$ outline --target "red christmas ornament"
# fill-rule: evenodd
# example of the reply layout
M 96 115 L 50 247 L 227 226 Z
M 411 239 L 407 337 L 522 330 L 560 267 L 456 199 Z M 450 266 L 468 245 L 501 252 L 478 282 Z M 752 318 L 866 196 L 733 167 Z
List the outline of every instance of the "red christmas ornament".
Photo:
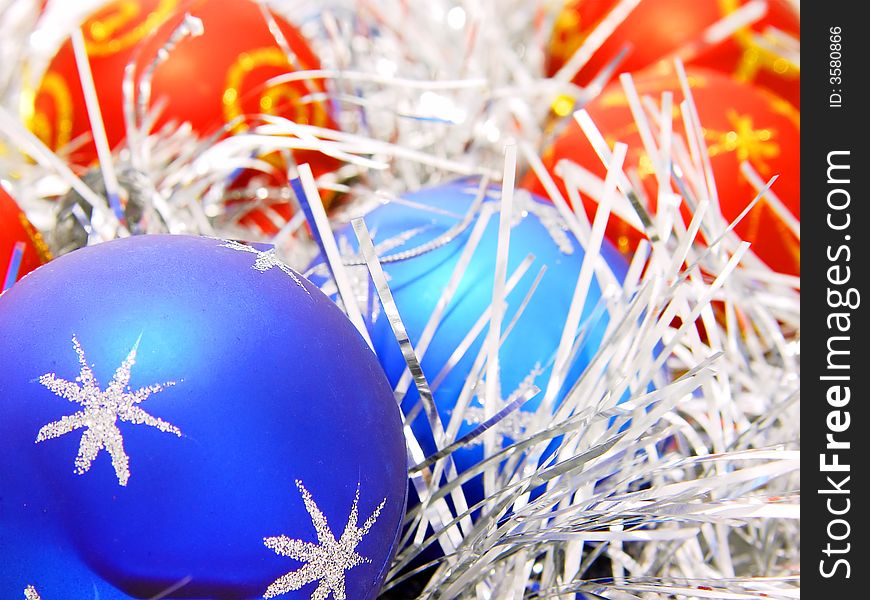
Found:
M 689 45 L 702 43 L 702 35 L 707 28 L 746 4 L 750 0 L 641 0 L 574 78 L 576 84 L 585 85 L 616 56 L 625 44 L 631 44 L 630 52 L 618 68 L 619 72 L 636 72 L 664 58 L 671 58 Z M 777 37 L 784 33 L 799 39 L 800 31 L 800 17 L 788 0 L 767 0 L 767 13 L 752 25 L 741 28 L 724 40 L 687 59 L 689 64 L 711 68 L 732 75 L 740 82 L 750 82 L 769 89 L 800 107 L 800 68 L 772 49 L 777 47 Z M 565 64 L 586 38 L 618 4 L 618 0 L 566 0 L 564 7 L 557 17 L 549 46 L 546 69 L 551 76 Z
M 264 113 L 283 116 L 296 122 L 328 127 L 334 126 L 322 101 L 307 101 L 306 96 L 324 91 L 319 81 L 302 81 L 271 86 L 266 85 L 271 78 L 296 70 L 319 68 L 319 62 L 300 32 L 280 17 L 272 14 L 293 55 L 292 62 L 270 31 L 266 19 L 256 3 L 249 0 L 121 0 L 110 3 L 86 21 L 82 28 L 110 145 L 114 148 L 125 136 L 122 84 L 125 66 L 132 60 L 136 61 L 137 79 L 151 68 L 158 54 L 182 22 L 186 11 L 202 20 L 204 34 L 198 37 L 188 37 L 179 43 L 153 73 L 151 98 L 153 103 L 163 98 L 167 103 L 154 128 L 169 122 L 189 122 L 197 134 L 208 135 L 239 116 Z M 51 148 L 57 150 L 91 129 L 71 42 L 67 41 L 53 59 L 35 95 L 33 113 L 28 119 L 32 130 Z M 96 158 L 95 146 L 89 142 L 70 157 L 71 162 L 85 166 Z M 305 158 L 310 162 L 320 160 L 332 164 L 332 160 L 318 156 Z
M 28 220 L 15 201 L 4 189 L 0 186 L 0 288 L 4 282 L 17 242 L 23 243 L 23 249 L 16 279 L 20 279 L 24 275 L 51 259 L 51 255 L 47 246 L 39 233 Z
M 714 175 L 722 214 L 729 221 L 734 220 L 758 193 L 740 172 L 740 163 L 747 160 L 764 180 L 780 174 L 772 189 L 796 218 L 800 219 L 800 119 L 798 111 L 786 101 L 763 90 L 739 83 L 714 71 L 692 68 L 688 74 Z M 657 195 L 658 183 L 621 85 L 617 81 L 585 107 L 611 148 L 617 140 L 626 143 L 629 149 L 624 168 L 635 170 L 653 204 Z M 734 229 L 741 238 L 752 243 L 752 250 L 775 271 L 796 275 L 800 274 L 800 243 L 781 218 L 763 198 Z M 573 120 L 543 156 L 544 165 L 552 175 L 558 160 L 568 159 L 604 178 L 606 170 L 577 123 Z M 674 93 L 673 132 L 686 137 L 677 107 L 683 99 L 678 79 L 673 72 L 657 70 L 635 77 L 635 84 L 640 95 L 649 95 L 658 100 L 664 90 Z M 625 253 L 633 251 L 642 235 L 623 221 L 613 216 L 606 234 Z M 532 171 L 522 180 L 522 187 L 546 196 L 544 189 Z M 584 195 L 587 212 L 592 217 L 597 204 Z M 562 179 L 553 175 L 563 194 L 566 194 Z

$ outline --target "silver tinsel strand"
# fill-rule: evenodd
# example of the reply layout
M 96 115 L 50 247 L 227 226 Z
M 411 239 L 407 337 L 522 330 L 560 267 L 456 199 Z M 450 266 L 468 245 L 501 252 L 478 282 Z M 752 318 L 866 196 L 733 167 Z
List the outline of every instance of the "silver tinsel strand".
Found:
M 664 598 L 799 599 L 800 287 L 798 279 L 771 272 L 733 232 L 709 196 L 704 168 L 684 153 L 670 158 L 682 174 L 678 196 L 695 218 L 684 228 L 676 206 L 657 214 L 635 213 L 632 195 L 599 183 L 598 208 L 622 215 L 647 232 L 622 287 L 598 256 L 596 226 L 555 197 L 554 209 L 535 206 L 520 189 L 513 196 L 513 219 L 540 218 L 563 251 L 578 240 L 586 250 L 586 269 L 605 293 L 592 318 L 608 317 L 606 337 L 581 378 L 559 383 L 570 392 L 557 408 L 545 401 L 537 412 L 517 411 L 538 390 L 534 371 L 520 389 L 502 391 L 487 382 L 486 347 L 471 372 L 457 418 L 479 426 L 472 439 L 456 440 L 456 428 L 438 421 L 433 432 L 443 453 L 419 459 L 409 474 L 424 500 L 408 512 L 400 549 L 389 572 L 383 597 L 396 598 L 413 583 L 419 599 L 574 598 L 574 594 L 616 600 Z M 601 90 L 544 77 L 542 67 L 547 34 L 561 3 L 518 0 L 383 2 L 276 0 L 269 5 L 301 27 L 322 60 L 321 72 L 289 75 L 322 79 L 327 89 L 321 100 L 338 108 L 339 130 L 329 130 L 267 116 L 246 132 L 199 139 L 184 125 L 143 132 L 138 148 L 117 147 L 112 158 L 127 200 L 124 223 L 114 221 L 98 171 L 78 179 L 32 148 L 17 117 L 19 92 L 37 80 L 59 42 L 96 2 L 49 2 L 47 15 L 37 21 L 37 2 L 0 0 L 0 178 L 58 252 L 134 233 L 188 233 L 275 244 L 269 257 L 247 246 L 227 247 L 256 254 L 256 270 L 277 267 L 295 279 L 317 252 L 293 191 L 254 182 L 248 190 L 232 190 L 227 178 L 238 168 L 269 169 L 257 156 L 304 146 L 340 159 L 341 167 L 316 181 L 320 194 L 340 192 L 345 203 L 331 215 L 333 229 L 421 187 L 475 174 L 496 186 L 477 213 L 456 216 L 456 233 L 467 231 L 485 210 L 498 220 L 504 146 L 515 147 L 520 171 L 533 169 L 550 136 L 545 125 L 554 98 L 568 97 L 578 110 Z M 393 240 L 374 239 L 369 256 L 358 256 L 338 240 L 359 311 L 390 315 L 391 306 L 377 306 L 389 285 L 378 265 L 431 249 L 417 247 L 415 230 Z M 297 214 L 273 237 L 242 223 L 244 215 L 277 199 L 294 204 Z M 342 546 L 348 570 L 365 559 L 354 552 L 367 527 L 357 528 L 356 502 L 339 542 L 324 521 L 321 542 Z M 452 449 L 482 443 L 488 454 L 478 465 L 458 475 L 451 462 Z M 482 473 L 491 494 L 476 506 L 467 506 L 461 484 Z M 566 163 L 559 169 L 569 190 L 578 193 L 582 166 Z M 267 547 L 287 556 L 301 555 L 293 540 L 266 538 Z M 78 398 L 48 373 L 41 382 L 72 401 Z M 570 359 L 577 350 L 575 326 L 561 356 L 540 361 Z M 661 98 L 644 98 L 650 122 L 656 124 Z M 324 563 L 321 575 L 338 598 L 339 581 Z M 420 555 L 433 545 L 441 558 L 420 567 Z M 299 489 L 316 523 L 317 505 L 300 481 Z M 272 591 L 295 589 L 302 583 L 290 578 Z M 674 138 L 697 136 L 698 131 L 674 130 Z M 617 166 L 612 181 L 629 181 Z M 589 133 L 585 112 L 574 115 Z M 407 428 L 409 448 L 421 447 Z M 540 460 L 555 439 L 557 451 Z M 20 590 L 4 590 L 5 597 L 20 597 Z M 292 159 L 287 177 L 298 176 Z M 24 598 L 40 598 L 31 586 Z M 168 422 L 160 430 L 178 433 Z

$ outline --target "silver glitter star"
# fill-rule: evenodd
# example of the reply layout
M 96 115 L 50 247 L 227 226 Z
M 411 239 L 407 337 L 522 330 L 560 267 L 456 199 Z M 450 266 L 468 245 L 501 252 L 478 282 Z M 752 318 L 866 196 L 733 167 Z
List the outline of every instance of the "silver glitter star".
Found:
M 24 594 L 25 600 L 41 600 L 41 597 L 33 586 L 29 586 L 25 589 Z
M 296 590 L 314 581 L 319 581 L 318 587 L 311 596 L 311 600 L 325 600 L 332 592 L 334 600 L 346 600 L 345 573 L 360 564 L 371 563 L 370 559 L 361 556 L 354 550 L 375 523 L 386 502 L 385 498 L 361 527 L 357 528 L 359 493 L 358 487 L 345 530 L 337 542 L 329 527 L 326 519 L 301 481 L 297 479 L 296 484 L 301 494 L 317 534 L 318 543 L 307 542 L 282 536 L 264 538 L 264 544 L 278 554 L 303 562 L 304 566 L 281 577 L 268 587 L 263 597 L 267 599 Z
M 148 425 L 162 431 L 181 436 L 180 429 L 147 413 L 137 405 L 175 383 L 154 384 L 132 391 L 128 386 L 139 343 L 139 339 L 115 373 L 107 388 L 103 391 L 87 361 L 83 348 L 74 335 L 72 342 L 81 367 L 81 372 L 74 382 L 59 378 L 53 373 L 46 373 L 39 378 L 40 383 L 58 396 L 82 405 L 85 409 L 43 426 L 38 433 L 36 443 L 59 437 L 78 429 L 85 428 L 75 462 L 75 473 L 82 474 L 88 471 L 100 450 L 105 449 L 110 455 L 120 485 L 125 486 L 130 478 L 129 459 L 123 447 L 123 437 L 117 425 L 117 421 Z
M 264 273 L 269 271 L 274 268 L 277 268 L 292 278 L 296 284 L 300 286 L 306 293 L 310 295 L 309 291 L 306 289 L 298 275 L 279 258 L 275 249 L 273 248 L 266 251 L 261 251 L 247 245 L 231 240 L 220 245 L 220 246 L 247 253 L 255 254 L 256 258 L 252 268 Z

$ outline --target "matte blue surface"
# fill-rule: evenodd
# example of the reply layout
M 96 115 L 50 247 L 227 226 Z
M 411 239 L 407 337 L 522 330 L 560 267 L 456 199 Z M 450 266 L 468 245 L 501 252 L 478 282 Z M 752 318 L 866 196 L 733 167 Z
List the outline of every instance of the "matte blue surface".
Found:
M 501 387 L 503 399 L 516 389 L 538 363 L 545 368 L 556 352 L 584 256 L 580 243 L 568 232 L 574 253 L 563 253 L 537 216 L 530 214 L 512 228 L 509 258 L 508 278 L 530 252 L 535 255 L 534 263 L 507 299 L 509 305 L 503 326 L 509 324 L 543 264 L 547 269 L 529 304 L 503 345 L 500 354 Z M 430 382 L 436 377 L 450 356 L 491 302 L 498 235 L 498 213 L 491 218 L 471 262 L 422 362 L 422 367 Z M 406 200 L 452 213 L 460 218 L 392 202 L 365 215 L 366 226 L 376 235 L 376 244 L 413 229 L 425 227 L 424 231 L 387 254 L 416 247 L 441 235 L 459 222 L 473 204 L 478 184 L 477 180 L 467 179 L 405 195 Z M 383 264 L 395 300 L 412 342 L 416 345 L 448 281 L 470 235 L 470 228 L 455 240 L 439 249 L 407 260 Z M 484 332 L 433 394 L 445 428 L 476 356 L 485 340 Z M 405 367 L 405 362 L 386 318 L 382 313 L 369 327 L 377 354 L 392 384 L 397 383 Z M 608 321 L 605 312 L 603 318 L 592 324 L 587 339 L 569 373 L 568 384 L 557 397 L 558 404 L 598 350 Z M 627 271 L 627 263 L 614 247 L 606 241 L 601 252 L 618 279 L 623 280 Z M 480 461 L 483 455 L 480 445 L 461 449 L 452 455 L 460 472 Z M 413 422 L 413 429 L 428 453 L 435 451 L 428 422 L 422 416 Z M 593 312 L 602 294 L 594 277 L 581 318 L 581 327 Z M 464 486 L 470 504 L 483 499 L 482 478 L 478 476 Z M 542 400 L 551 369 L 547 367 L 535 382 L 542 392 L 525 406 L 526 411 L 535 410 Z M 349 226 L 336 233 L 356 249 L 356 237 Z M 413 384 L 402 408 L 407 411 L 419 400 Z M 478 426 L 463 423 L 459 437 Z M 536 202 L 551 206 L 538 198 Z
M 405 512 L 406 456 L 399 415 L 387 381 L 373 354 L 337 307 L 306 280 L 303 288 L 277 267 L 264 272 L 252 269 L 256 255 L 223 247 L 220 240 L 182 236 L 139 236 L 78 250 L 30 273 L 0 298 L 0 572 L 0 598 L 22 598 L 20 583 L 31 575 L 45 577 L 40 557 L 50 550 L 77 568 L 84 562 L 91 571 L 133 597 L 150 597 L 185 577 L 191 581 L 171 598 L 258 598 L 274 580 L 304 564 L 264 547 L 263 537 L 284 535 L 316 544 L 316 533 L 295 481 L 301 480 L 327 519 L 336 540 L 342 535 L 359 485 L 359 527 L 385 499 L 379 518 L 355 550 L 372 561 L 348 570 L 346 577 L 349 598 L 375 598 Z M 35 444 L 39 428 L 83 408 L 40 385 L 39 376 L 51 372 L 72 382 L 81 371 L 71 340 L 76 335 L 103 390 L 134 344 L 140 339 L 130 385 L 133 390 L 172 379 L 177 384 L 143 401 L 141 409 L 180 428 L 182 438 L 145 425 L 119 422 L 132 473 L 127 486 L 120 486 L 107 450 L 101 450 L 86 473 L 73 472 L 83 429 Z M 280 598 L 310 598 L 317 582 Z
M 26 523 L 19 521 L 10 526 L 7 512 L 3 522 L 4 530 L 0 550 L 3 562 L 0 566 L 0 588 L 4 593 L 4 599 L 23 600 L 25 588 L 32 585 L 43 600 L 59 599 L 64 600 L 128 600 L 132 598 L 106 582 L 83 563 L 63 540 L 63 535 L 50 527 L 42 527 L 31 521 Z

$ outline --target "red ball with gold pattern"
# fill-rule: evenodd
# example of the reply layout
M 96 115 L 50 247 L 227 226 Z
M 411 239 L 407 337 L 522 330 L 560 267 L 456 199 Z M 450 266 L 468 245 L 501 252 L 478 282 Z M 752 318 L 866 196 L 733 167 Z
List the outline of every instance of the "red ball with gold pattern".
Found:
M 731 223 L 757 195 L 757 191 L 741 172 L 740 164 L 746 160 L 764 181 L 779 174 L 771 189 L 795 218 L 800 220 L 800 114 L 790 103 L 766 91 L 738 82 L 717 72 L 704 69 L 688 69 L 688 80 L 697 108 L 716 185 L 722 215 Z M 651 161 L 648 157 L 621 85 L 617 82 L 609 86 L 585 108 L 611 147 L 618 141 L 626 143 L 629 148 L 624 167 L 626 171 L 635 170 L 654 209 L 658 183 Z M 796 275 L 800 274 L 800 241 L 766 199 L 762 199 L 734 229 L 741 238 L 752 243 L 752 249 L 765 263 L 778 272 Z M 573 120 L 542 157 L 546 168 L 552 175 L 558 160 L 565 159 L 577 163 L 603 179 L 607 171 L 577 123 Z M 665 90 L 674 93 L 673 133 L 686 139 L 678 106 L 683 99 L 678 78 L 672 70 L 656 69 L 633 78 L 640 96 L 648 95 L 658 101 Z M 623 221 L 613 216 L 606 232 L 609 238 L 625 254 L 633 252 L 642 234 Z M 546 193 L 533 172 L 529 172 L 520 185 L 546 197 Z M 596 201 L 583 196 L 587 212 L 591 217 L 596 209 Z M 553 175 L 562 192 L 566 194 L 563 179 Z
M 319 68 L 319 61 L 299 31 L 277 15 L 270 14 L 287 43 L 289 54 L 279 45 L 258 5 L 250 0 L 118 0 L 108 4 L 81 25 L 110 146 L 115 147 L 125 136 L 123 81 L 126 64 L 135 60 L 137 81 L 153 66 L 160 50 L 165 47 L 187 13 L 201 19 L 205 32 L 197 37 L 185 37 L 153 71 L 151 100 L 167 102 L 154 128 L 170 122 L 188 122 L 200 137 L 211 134 L 240 115 L 263 114 L 279 115 L 300 123 L 329 127 L 334 126 L 321 99 L 315 97 L 323 91 L 321 82 L 308 80 L 267 86 L 271 78 L 293 71 Z M 36 91 L 32 114 L 26 116 L 32 130 L 51 148 L 57 151 L 79 136 L 92 131 L 72 47 L 69 39 L 56 54 Z M 93 142 L 89 141 L 68 157 L 73 164 L 87 165 L 97 158 Z
M 767 0 L 765 15 L 750 25 L 739 28 L 727 38 L 711 46 L 703 42 L 705 30 L 747 4 L 750 0 L 641 0 L 638 4 L 617 27 L 574 78 L 576 84 L 585 85 L 618 54 L 625 44 L 630 44 L 630 51 L 618 68 L 618 72 L 636 72 L 663 59 L 671 59 L 692 46 L 697 50 L 683 57 L 687 64 L 708 67 L 731 75 L 741 82 L 750 82 L 773 91 L 796 106 L 800 107 L 800 68 L 798 63 L 788 58 L 798 51 L 791 47 L 800 35 L 800 17 L 789 0 Z M 618 4 L 619 0 L 566 0 L 557 17 L 548 49 L 546 69 L 549 75 L 555 74 Z
M 13 198 L 0 185 L 0 289 L 2 289 L 16 246 L 19 242 L 23 244 L 23 252 L 18 263 L 16 280 L 51 259 L 51 255 L 48 248 L 40 234 L 29 221 Z

